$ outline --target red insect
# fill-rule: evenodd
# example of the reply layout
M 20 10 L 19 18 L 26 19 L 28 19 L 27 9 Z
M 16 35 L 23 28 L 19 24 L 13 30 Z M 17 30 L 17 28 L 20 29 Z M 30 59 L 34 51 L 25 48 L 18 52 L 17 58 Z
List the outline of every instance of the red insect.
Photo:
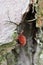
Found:
M 22 33 L 18 36 L 18 40 L 21 46 L 25 46 L 26 44 L 26 38 Z

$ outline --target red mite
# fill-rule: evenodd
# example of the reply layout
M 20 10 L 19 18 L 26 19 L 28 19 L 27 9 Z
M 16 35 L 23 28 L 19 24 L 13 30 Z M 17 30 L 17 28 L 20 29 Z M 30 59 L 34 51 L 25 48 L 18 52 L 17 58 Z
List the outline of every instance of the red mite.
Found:
M 26 37 L 22 34 L 21 33 L 18 37 L 18 40 L 21 46 L 25 46 L 26 44 Z

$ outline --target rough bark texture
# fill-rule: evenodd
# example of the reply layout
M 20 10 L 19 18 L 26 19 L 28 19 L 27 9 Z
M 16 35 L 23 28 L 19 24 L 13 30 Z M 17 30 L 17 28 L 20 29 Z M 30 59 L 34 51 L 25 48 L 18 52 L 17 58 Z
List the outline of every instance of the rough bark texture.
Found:
M 32 27 L 33 22 L 32 24 L 28 23 L 30 24 L 26 23 L 25 26 L 25 31 L 24 29 L 25 34 L 23 33 L 25 36 L 26 34 L 27 39 L 27 43 L 25 47 L 16 47 L 16 49 L 15 47 L 16 51 L 14 50 L 14 44 L 13 43 L 6 45 L 4 45 L 0 46 L 0 65 L 20 65 L 18 64 L 25 65 L 31 65 L 32 63 L 32 52 L 31 54 L 32 50 L 34 50 L 32 51 L 36 50 L 36 52 L 34 56 L 34 65 L 43 65 L 43 30 L 42 33 L 40 31 L 37 33 L 39 37 L 38 36 L 37 43 L 38 41 L 37 48 L 38 49 L 34 48 L 32 48 L 37 46 L 35 45 L 34 47 L 33 43 L 33 34 L 35 33 L 31 34 L 32 32 L 31 28 L 32 29 L 34 29 L 34 24 Z M 22 14 L 20 13 L 24 13 L 28 5 L 27 0 L 23 1 L 24 0 L 21 0 L 21 2 L 20 4 L 20 0 L 8 0 L 4 1 L 6 0 L 1 0 L 0 3 L 0 44 L 1 44 L 5 43 L 6 41 L 6 43 L 12 41 L 12 34 L 16 27 L 16 26 L 11 23 L 9 23 L 5 20 L 9 20 L 9 16 L 10 18 L 10 20 L 15 22 L 20 23 L 21 18 Z M 41 5 L 40 3 L 40 12 L 42 9 L 42 13 L 41 11 L 42 15 L 42 19 L 43 17 L 43 1 L 41 0 L 40 1 Z M 27 34 L 27 30 L 28 32 L 30 34 Z M 19 28 L 21 29 L 20 26 Z M 3 43 L 1 43 L 2 41 Z M 43 23 L 43 20 L 42 21 Z M 10 46 L 12 47 L 9 47 Z
M 6 43 L 13 41 L 12 40 L 12 35 L 16 27 L 17 26 L 12 23 L 10 23 L 10 21 L 15 22 L 18 24 L 22 21 L 21 20 L 23 14 L 26 10 L 28 6 L 29 2 L 29 0 L 26 1 L 26 0 L 25 1 L 21 0 L 5 0 L 7 1 L 3 0 L 0 0 L 0 45 Z M 9 21 L 9 22 L 8 23 L 8 21 Z
M 32 10 L 33 5 L 31 3 L 30 6 L 29 12 L 27 12 L 26 16 L 24 20 L 24 21 L 22 21 L 19 27 L 18 33 L 19 32 L 23 30 L 23 34 L 25 35 L 27 40 L 27 45 L 26 43 L 25 47 L 22 47 L 22 46 L 18 49 L 20 49 L 20 52 L 17 59 L 18 59 L 17 64 L 15 65 L 29 65 L 27 64 L 32 65 L 34 65 L 34 55 L 36 51 L 37 45 L 36 41 L 34 40 L 36 33 L 36 19 L 35 21 L 27 22 L 29 21 L 27 20 L 31 20 L 35 18 L 35 14 L 36 12 L 34 7 L 34 12 L 32 14 L 33 8 Z M 15 48 L 14 50 L 16 51 Z M 25 21 L 26 19 L 27 21 Z M 15 55 L 15 52 L 14 53 Z

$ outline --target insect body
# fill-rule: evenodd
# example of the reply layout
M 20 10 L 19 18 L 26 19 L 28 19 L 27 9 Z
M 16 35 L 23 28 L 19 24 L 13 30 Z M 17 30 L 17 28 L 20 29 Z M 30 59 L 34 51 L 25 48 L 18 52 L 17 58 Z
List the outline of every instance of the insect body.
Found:
M 26 37 L 22 34 L 21 33 L 18 37 L 18 41 L 21 46 L 25 46 L 26 44 Z

